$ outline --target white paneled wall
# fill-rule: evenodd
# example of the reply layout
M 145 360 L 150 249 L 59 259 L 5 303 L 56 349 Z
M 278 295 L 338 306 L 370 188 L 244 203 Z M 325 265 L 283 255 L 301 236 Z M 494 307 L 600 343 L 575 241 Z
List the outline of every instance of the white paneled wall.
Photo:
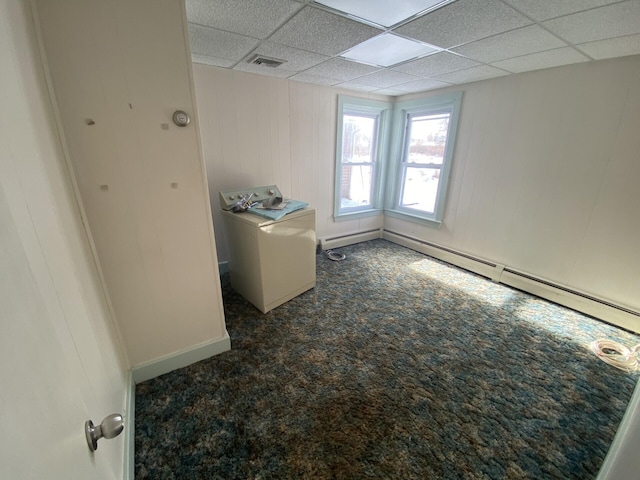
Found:
M 285 196 L 309 202 L 317 211 L 317 235 L 320 238 L 382 227 L 382 216 L 337 223 L 333 221 L 333 197 L 335 162 L 336 112 L 338 93 L 378 99 L 389 99 L 383 96 L 363 94 L 265 76 L 261 76 L 196 64 L 194 70 L 198 109 L 201 122 L 201 132 L 215 227 L 219 262 L 228 260 L 225 232 L 219 213 L 218 191 L 270 184 L 277 184 Z
M 131 366 L 137 367 L 225 337 L 226 333 L 204 169 L 198 136 L 197 118 L 186 128 L 177 127 L 171 120 L 172 111 L 180 108 L 196 118 L 183 0 L 117 0 L 106 2 L 98 0 L 36 0 L 46 56 L 62 127 L 87 214 L 88 221 Z
M 473 255 L 636 310 L 640 310 L 640 253 L 640 190 L 637 186 L 640 168 L 640 56 L 544 70 L 460 86 L 464 94 L 445 217 L 441 228 L 431 228 L 392 218 L 385 218 L 385 228 Z
M 58 135 L 44 78 L 29 2 L 15 0 L 0 0 L 0 105 L 4 112 L 12 112 L 0 118 L 0 429 L 0 479 L 50 478 L 55 480 L 84 479 L 116 480 L 123 477 L 124 435 L 100 445 L 100 450 L 94 454 L 89 451 L 84 434 L 84 422 L 90 418 L 99 423 L 105 415 L 116 412 L 125 414 L 125 400 L 127 388 L 126 364 L 94 263 Z
M 640 309 L 640 256 L 635 248 L 640 238 L 640 190 L 633 184 L 640 176 L 640 107 L 640 60 L 639 56 L 555 68 L 474 83 L 439 91 L 464 91 L 463 102 L 444 220 L 439 229 L 386 217 L 385 228 L 467 253 L 636 310 Z M 195 79 L 215 225 L 219 225 L 217 191 L 276 182 L 286 194 L 308 201 L 318 210 L 318 238 L 380 227 L 380 217 L 348 222 L 332 221 L 335 145 L 336 97 L 340 90 L 204 66 L 195 64 Z M 223 229 L 218 227 L 219 261 L 227 260 Z M 407 96 L 402 99 L 439 94 L 437 90 L 428 94 Z

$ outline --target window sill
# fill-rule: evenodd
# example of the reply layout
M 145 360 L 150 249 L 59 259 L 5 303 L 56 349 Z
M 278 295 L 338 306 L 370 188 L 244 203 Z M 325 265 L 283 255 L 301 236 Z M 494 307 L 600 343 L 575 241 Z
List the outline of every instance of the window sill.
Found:
M 430 218 L 417 214 L 409 213 L 404 211 L 394 210 L 385 210 L 384 214 L 392 217 L 419 224 L 437 228 L 441 227 L 442 221 Z
M 369 209 L 365 210 L 359 210 L 352 212 L 342 213 L 338 214 L 334 214 L 334 221 L 339 222 L 353 220 L 368 217 L 375 216 L 383 214 L 383 211 L 379 209 Z

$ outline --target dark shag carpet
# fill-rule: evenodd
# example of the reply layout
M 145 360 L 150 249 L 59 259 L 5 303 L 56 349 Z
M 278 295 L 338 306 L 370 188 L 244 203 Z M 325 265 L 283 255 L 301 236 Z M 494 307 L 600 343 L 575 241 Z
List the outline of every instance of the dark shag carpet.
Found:
M 339 249 L 348 259 L 336 263 L 317 255 L 317 287 L 263 316 L 235 292 L 223 276 L 223 291 L 227 325 L 233 350 L 136 386 L 135 439 L 135 479 L 245 479 L 478 478 L 595 479 L 639 376 L 618 370 L 594 357 L 586 345 L 598 338 L 611 338 L 630 346 L 640 343 L 639 337 L 585 316 L 489 281 L 381 239 Z

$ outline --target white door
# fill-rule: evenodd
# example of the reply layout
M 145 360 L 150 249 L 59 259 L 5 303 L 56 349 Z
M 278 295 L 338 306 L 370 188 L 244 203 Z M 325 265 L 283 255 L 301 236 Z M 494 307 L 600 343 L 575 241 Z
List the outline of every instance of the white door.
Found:
M 0 214 L 0 479 L 122 479 L 124 437 L 102 442 L 94 455 L 89 451 L 84 436 L 84 422 L 90 418 L 99 423 L 108 413 L 123 413 L 126 387 L 125 371 L 104 298 L 79 217 L 60 144 L 54 125 L 52 110 L 43 76 L 29 3 L 25 0 L 0 0 L 0 112 Z

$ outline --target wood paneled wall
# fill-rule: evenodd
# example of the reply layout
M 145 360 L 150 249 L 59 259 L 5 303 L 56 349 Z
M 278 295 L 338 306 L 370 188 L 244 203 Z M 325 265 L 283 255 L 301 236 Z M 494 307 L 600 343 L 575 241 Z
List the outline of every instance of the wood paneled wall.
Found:
M 342 222 L 333 222 L 333 192 L 334 184 L 337 95 L 344 94 L 386 100 L 388 97 L 353 92 L 196 64 L 194 70 L 198 108 L 216 236 L 219 262 L 228 260 L 227 246 L 218 197 L 220 191 L 264 185 L 277 184 L 285 196 L 308 202 L 317 212 L 317 235 L 320 238 L 382 227 L 382 216 Z
M 635 184 L 640 176 L 640 72 L 640 57 L 629 57 L 525 73 L 402 98 L 406 99 L 452 91 L 464 91 L 463 101 L 444 221 L 439 229 L 386 217 L 385 228 L 479 257 L 636 310 L 640 309 L 640 254 L 636 251 L 640 238 L 640 191 Z M 276 182 L 286 194 L 308 201 L 318 210 L 318 237 L 325 237 L 380 227 L 380 217 L 350 222 L 332 221 L 335 148 L 336 97 L 340 90 L 194 64 L 196 87 L 208 176 L 221 262 L 227 259 L 224 232 L 217 217 L 219 208 L 217 191 Z
M 116 412 L 126 414 L 127 367 L 113 319 L 110 314 L 83 225 L 57 130 L 41 64 L 31 10 L 27 1 L 0 0 L 0 104 L 5 113 L 0 120 L 0 432 L 0 479 L 42 478 L 78 480 L 110 480 L 123 477 L 124 434 L 113 440 L 100 443 L 100 451 L 94 456 L 88 449 L 83 428 L 85 420 L 92 419 L 98 423 L 108 414 Z
M 224 337 L 226 333 L 219 278 L 197 118 L 186 128 L 177 127 L 170 119 L 174 110 L 181 109 L 196 117 L 190 57 L 186 34 L 185 6 L 183 0 L 118 0 L 107 2 L 96 0 L 36 0 L 47 59 L 64 135 L 87 214 L 87 219 L 132 368 Z

